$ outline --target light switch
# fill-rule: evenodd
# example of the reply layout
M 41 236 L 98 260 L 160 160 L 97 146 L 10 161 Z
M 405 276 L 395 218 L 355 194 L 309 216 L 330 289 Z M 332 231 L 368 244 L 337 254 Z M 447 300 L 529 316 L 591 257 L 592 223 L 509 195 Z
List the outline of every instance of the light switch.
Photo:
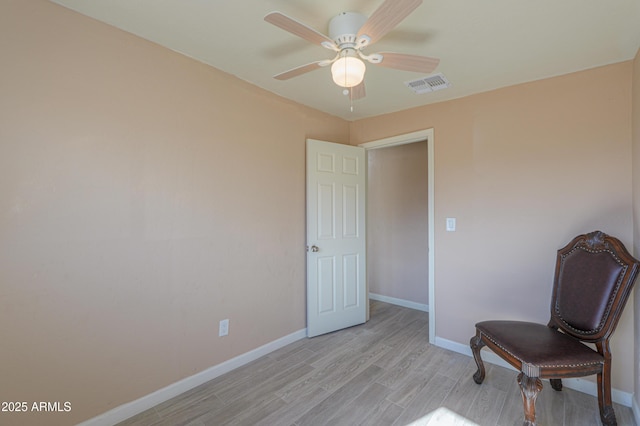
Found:
M 446 231 L 450 232 L 454 232 L 456 229 L 456 218 L 446 218 Z

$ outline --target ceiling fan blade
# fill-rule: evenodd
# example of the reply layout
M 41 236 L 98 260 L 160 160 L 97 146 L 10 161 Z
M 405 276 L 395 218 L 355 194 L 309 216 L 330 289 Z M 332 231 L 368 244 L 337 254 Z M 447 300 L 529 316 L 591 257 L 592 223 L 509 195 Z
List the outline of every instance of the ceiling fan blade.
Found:
M 382 56 L 382 60 L 377 65 L 384 67 L 421 73 L 431 73 L 436 69 L 441 59 L 415 55 L 387 52 L 378 52 Z
M 364 81 L 359 84 L 355 86 L 350 88 L 350 96 L 352 100 L 356 100 L 364 98 L 366 95 L 365 85 Z
M 381 38 L 395 27 L 423 2 L 420 0 L 385 0 L 371 16 L 367 20 L 358 32 L 357 37 L 359 40 L 363 35 L 370 39 L 367 44 L 372 44 Z
M 335 46 L 335 42 L 327 36 L 290 17 L 279 12 L 271 12 L 264 17 L 264 20 L 287 31 L 312 43 L 322 45 L 323 42 L 327 42 Z
M 308 64 L 297 67 L 287 71 L 281 73 L 274 76 L 275 79 L 282 80 L 287 80 L 294 77 L 310 72 L 323 66 L 322 64 L 327 61 L 317 61 Z

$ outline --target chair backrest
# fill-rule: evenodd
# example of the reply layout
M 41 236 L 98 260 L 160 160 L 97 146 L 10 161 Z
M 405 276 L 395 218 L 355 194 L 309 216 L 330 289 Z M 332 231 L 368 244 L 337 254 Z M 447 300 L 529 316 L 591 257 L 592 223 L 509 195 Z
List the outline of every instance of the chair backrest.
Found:
M 580 235 L 575 238 L 566 246 L 558 251 L 551 306 L 551 316 L 550 325 L 555 325 L 566 333 L 586 342 L 598 342 L 609 338 L 614 331 L 630 293 L 640 266 L 640 262 L 632 257 L 620 241 L 599 231 L 595 231 L 588 234 Z

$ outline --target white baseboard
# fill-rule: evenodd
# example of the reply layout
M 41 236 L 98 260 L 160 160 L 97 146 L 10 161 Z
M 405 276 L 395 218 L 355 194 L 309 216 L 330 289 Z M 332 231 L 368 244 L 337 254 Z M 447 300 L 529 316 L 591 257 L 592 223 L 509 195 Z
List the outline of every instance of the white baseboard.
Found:
M 427 312 L 429 311 L 429 304 L 422 304 L 402 299 L 385 296 L 373 293 L 369 293 L 369 298 L 373 300 L 379 301 L 405 307 L 422 311 Z
M 597 386 L 595 382 L 579 378 L 571 378 L 567 379 L 562 379 L 563 386 L 593 396 L 597 396 Z M 435 345 L 459 353 L 473 357 L 470 346 L 448 340 L 436 336 Z M 633 398 L 631 393 L 625 392 L 612 388 L 612 401 L 628 407 L 632 407 L 632 402 Z M 513 367 L 491 351 L 483 350 L 482 355 L 483 361 L 499 366 L 508 368 L 515 371 Z M 637 404 L 634 413 L 637 422 L 638 416 Z
M 631 406 L 634 415 L 635 421 L 637 425 L 640 425 L 640 407 L 636 398 L 633 398 L 632 404 L 632 408 Z
M 303 329 L 266 344 L 260 347 L 186 378 L 138 399 L 117 407 L 79 424 L 78 426 L 110 426 L 125 420 L 198 386 L 205 383 L 230 371 L 244 365 L 300 339 L 305 338 L 307 334 L 306 329 Z

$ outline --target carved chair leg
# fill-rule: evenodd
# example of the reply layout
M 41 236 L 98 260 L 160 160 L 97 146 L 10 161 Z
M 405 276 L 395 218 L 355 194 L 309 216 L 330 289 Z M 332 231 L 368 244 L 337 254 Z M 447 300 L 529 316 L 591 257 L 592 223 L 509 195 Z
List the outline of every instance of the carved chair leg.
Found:
M 597 386 L 598 400 L 601 420 L 604 426 L 617 426 L 617 422 L 611 396 L 611 354 L 608 341 L 596 343 L 597 350 L 604 356 L 604 363 L 601 373 L 597 374 Z
M 603 372 L 597 375 L 598 395 L 598 399 L 601 421 L 604 426 L 617 426 L 617 422 L 614 409 L 612 403 L 611 395 L 610 370 L 610 364 L 605 364 L 604 370 L 609 370 L 607 373 Z
M 470 342 L 470 346 L 476 363 L 478 368 L 477 372 L 473 376 L 474 381 L 478 384 L 480 384 L 484 381 L 485 375 L 485 370 L 483 362 L 481 358 L 480 351 L 485 345 L 481 338 L 479 331 L 475 336 L 471 338 Z
M 562 389 L 562 380 L 560 379 L 550 379 L 550 383 L 552 388 L 557 391 L 561 391 Z
M 517 378 L 518 383 L 521 391 L 523 401 L 525 418 L 523 426 L 536 426 L 535 409 L 535 405 L 538 394 L 542 389 L 542 381 L 537 377 L 530 377 L 521 372 Z

